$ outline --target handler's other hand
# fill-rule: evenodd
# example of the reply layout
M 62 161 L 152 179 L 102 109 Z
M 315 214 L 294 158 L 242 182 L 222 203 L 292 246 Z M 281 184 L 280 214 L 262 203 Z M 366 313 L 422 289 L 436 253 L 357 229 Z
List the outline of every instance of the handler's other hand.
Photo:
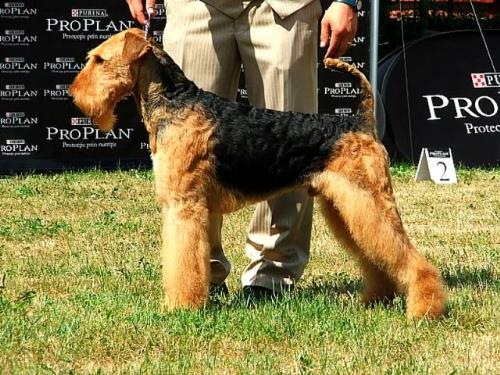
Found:
M 144 8 L 143 3 L 144 0 L 126 0 L 130 10 L 130 12 L 133 18 L 143 25 L 146 23 L 145 9 L 149 9 L 151 13 L 155 12 L 156 0 L 146 0 L 146 8 Z
M 356 34 L 358 21 L 357 12 L 350 6 L 346 4 L 334 1 L 326 11 L 322 19 L 321 24 L 320 47 L 328 47 L 324 58 L 337 58 L 343 55 L 349 47 Z

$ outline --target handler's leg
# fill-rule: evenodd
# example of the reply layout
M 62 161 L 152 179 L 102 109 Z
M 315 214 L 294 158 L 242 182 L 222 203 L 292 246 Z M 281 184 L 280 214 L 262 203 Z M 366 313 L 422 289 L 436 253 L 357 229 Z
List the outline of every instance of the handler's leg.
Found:
M 203 89 L 234 100 L 237 93 L 241 62 L 233 32 L 233 19 L 225 15 L 216 9 L 198 0 L 168 0 L 167 5 L 167 23 L 165 28 L 163 41 L 165 50 L 181 68 L 189 79 L 193 80 L 197 85 Z M 222 283 L 229 273 L 231 267 L 222 249 L 221 240 L 222 215 L 210 215 L 209 236 L 211 247 L 211 282 L 218 285 Z
M 246 12 L 237 20 L 237 39 L 244 66 L 249 99 L 253 105 L 280 110 L 290 110 L 304 112 L 317 112 L 317 23 L 321 13 L 321 6 L 319 0 L 314 2 L 283 20 L 275 13 L 266 2 L 256 1 L 250 5 Z M 246 247 L 246 254 L 251 260 L 242 277 L 243 286 L 259 286 L 278 291 L 282 288 L 291 285 L 300 278 L 309 259 L 310 235 L 312 223 L 312 213 L 313 201 L 303 189 L 258 204 L 252 220 L 250 224 Z

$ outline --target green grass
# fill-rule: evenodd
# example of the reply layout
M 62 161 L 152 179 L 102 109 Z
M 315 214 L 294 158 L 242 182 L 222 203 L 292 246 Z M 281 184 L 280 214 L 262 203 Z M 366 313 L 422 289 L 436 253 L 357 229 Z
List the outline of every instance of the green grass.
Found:
M 225 249 L 233 264 L 233 271 L 228 281 L 231 294 L 214 301 L 203 310 L 192 312 L 163 313 L 160 307 L 162 296 L 159 261 L 160 214 L 153 192 L 152 176 L 149 171 L 87 172 L 19 176 L 0 179 L 0 374 L 98 373 L 199 374 L 380 374 L 500 374 L 500 288 L 498 277 L 500 250 L 500 171 L 458 168 L 458 185 L 438 186 L 428 182 L 414 183 L 414 167 L 399 165 L 392 169 L 398 205 L 410 237 L 419 250 L 441 269 L 448 287 L 449 299 L 447 317 L 437 321 L 409 322 L 404 315 L 404 301 L 398 298 L 390 307 L 365 308 L 358 302 L 361 282 L 356 265 L 332 239 L 322 218 L 315 212 L 310 264 L 296 290 L 277 300 L 249 305 L 241 295 L 239 277 L 247 262 L 242 250 L 245 239 L 245 229 L 252 213 L 251 208 L 227 216 L 223 231 Z

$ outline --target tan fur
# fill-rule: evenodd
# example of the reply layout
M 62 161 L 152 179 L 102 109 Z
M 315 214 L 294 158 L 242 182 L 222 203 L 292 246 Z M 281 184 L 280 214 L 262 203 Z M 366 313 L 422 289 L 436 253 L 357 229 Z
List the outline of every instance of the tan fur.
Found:
M 439 272 L 420 255 L 411 244 L 404 230 L 394 199 L 389 173 L 387 155 L 385 149 L 371 137 L 363 134 L 353 134 L 344 137 L 324 172 L 313 179 L 312 185 L 321 197 L 323 210 L 335 232 L 340 234 L 344 244 L 358 257 L 365 275 L 365 301 L 369 302 L 386 297 L 397 291 L 407 293 L 407 315 L 420 317 L 426 315 L 430 317 L 436 317 L 444 311 L 445 294 Z
M 197 111 L 188 111 L 181 116 L 182 122 L 171 124 L 165 132 L 156 139 L 157 151 L 153 156 L 153 165 L 155 176 L 156 192 L 162 206 L 163 226 L 163 244 L 161 252 L 163 271 L 163 282 L 166 295 L 166 305 L 169 310 L 181 307 L 200 307 L 205 303 L 210 279 L 209 270 L 209 253 L 210 249 L 208 236 L 209 214 L 207 195 L 210 188 L 208 176 L 212 174 L 209 156 L 209 147 L 212 128 Z
M 85 67 L 78 75 L 70 86 L 69 91 L 76 105 L 98 125 L 100 130 L 106 132 L 112 129 L 116 121 L 114 111 L 116 103 L 132 92 L 136 82 L 138 63 L 132 64 L 147 52 L 149 46 L 140 41 L 144 38 L 136 31 L 118 34 L 113 38 L 108 39 L 96 48 L 88 53 L 88 61 Z M 136 55 L 131 55 L 131 50 Z M 123 65 L 124 59 L 127 64 Z M 142 46 L 140 50 L 137 45 Z
M 70 89 L 76 104 L 97 123 L 101 130 L 110 130 L 115 122 L 113 112 L 117 101 L 133 92 L 142 110 L 151 145 L 156 192 L 162 208 L 163 228 L 163 242 L 161 252 L 166 309 L 171 310 L 181 308 L 196 308 L 205 305 L 210 279 L 209 255 L 210 251 L 209 227 L 211 214 L 228 213 L 261 199 L 269 198 L 272 194 L 250 197 L 221 185 L 216 179 L 214 169 L 214 125 L 202 107 L 191 105 L 177 111 L 174 117 L 159 106 L 147 114 L 145 108 L 146 98 L 158 92 L 158 83 L 151 81 L 146 70 L 138 79 L 141 58 L 151 46 L 143 37 L 140 30 L 130 30 L 116 35 L 89 53 L 89 62 L 75 80 Z M 444 310 L 445 294 L 439 272 L 415 250 L 404 231 L 394 198 L 389 174 L 387 153 L 376 137 L 373 125 L 373 98 L 370 91 L 362 102 L 367 131 L 347 134 L 335 145 L 328 163 L 322 172 L 312 176 L 303 186 L 320 199 L 325 217 L 336 236 L 358 261 L 364 276 L 364 302 L 369 303 L 390 300 L 396 293 L 407 293 L 407 314 L 412 317 L 438 317 Z M 336 66 L 358 76 L 365 90 L 369 90 L 369 83 L 357 70 L 343 63 L 328 60 L 324 63 L 330 67 Z M 290 186 L 277 194 L 299 187 Z

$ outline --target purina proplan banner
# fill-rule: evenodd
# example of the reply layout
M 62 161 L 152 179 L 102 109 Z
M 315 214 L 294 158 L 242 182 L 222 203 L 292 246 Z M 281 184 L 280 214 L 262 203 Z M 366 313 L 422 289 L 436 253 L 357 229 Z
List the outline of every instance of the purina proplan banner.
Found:
M 129 98 L 120 103 L 117 108 L 118 121 L 114 130 L 108 133 L 99 132 L 92 124 L 73 104 L 68 94 L 68 87 L 77 73 L 84 65 L 87 52 L 114 34 L 130 27 L 140 27 L 132 19 L 125 1 L 78 0 L 72 1 L 23 0 L 25 1 L 0 1 L 0 173 L 14 173 L 22 171 L 41 171 L 99 167 L 107 169 L 111 168 L 150 165 L 148 138 L 133 98 Z M 322 64 L 324 50 L 318 50 L 319 111 L 348 115 L 355 112 L 360 91 L 349 76 L 325 70 Z M 367 75 L 369 70 L 369 1 L 365 0 L 359 15 L 359 29 L 354 44 L 343 59 L 354 64 Z M 152 25 L 151 34 L 156 41 L 161 43 L 166 16 L 164 4 L 158 1 L 157 14 Z M 237 100 L 247 100 L 243 74 Z
M 418 161 L 422 148 L 452 148 L 454 161 L 467 166 L 496 166 L 500 164 L 500 73 L 494 71 L 493 63 L 500 64 L 500 30 L 486 30 L 484 34 L 488 44 L 490 59 L 479 31 L 470 30 L 437 34 L 416 41 L 406 47 L 406 67 L 403 51 L 394 54 L 380 65 L 385 73 L 379 76 L 380 89 L 385 108 L 388 132 L 399 152 L 409 161 Z

